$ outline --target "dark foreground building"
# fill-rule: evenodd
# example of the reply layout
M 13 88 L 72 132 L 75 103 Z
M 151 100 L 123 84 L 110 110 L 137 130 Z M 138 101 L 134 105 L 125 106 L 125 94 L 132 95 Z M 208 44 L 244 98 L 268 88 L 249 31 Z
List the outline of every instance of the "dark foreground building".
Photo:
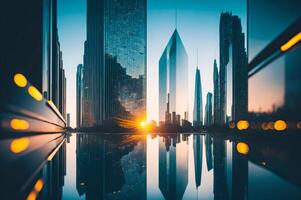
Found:
M 28 81 L 41 93 L 46 100 L 51 100 L 56 106 L 65 118 L 65 92 L 66 80 L 63 65 L 62 54 L 58 37 L 57 20 L 57 0 L 34 0 L 29 3 L 28 1 L 13 1 L 2 1 L 0 4 L 1 9 L 0 16 L 1 35 L 0 40 L 1 44 L 0 49 L 1 55 L 0 64 L 2 71 L 1 81 L 7 83 L 11 82 L 7 78 L 13 77 L 16 73 L 20 73 L 25 76 Z
M 146 0 L 87 0 L 87 39 L 85 46 L 83 81 L 84 86 L 83 99 L 83 126 L 87 127 L 92 126 L 98 126 L 113 121 L 117 118 L 124 119 L 144 119 L 146 108 L 146 84 L 145 80 L 146 76 Z

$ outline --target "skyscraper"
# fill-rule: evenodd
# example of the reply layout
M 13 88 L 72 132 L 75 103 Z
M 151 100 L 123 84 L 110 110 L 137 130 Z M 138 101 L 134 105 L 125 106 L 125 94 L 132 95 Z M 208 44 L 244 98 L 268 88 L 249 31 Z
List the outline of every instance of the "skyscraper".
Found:
M 201 80 L 200 71 L 197 67 L 195 77 L 195 87 L 194 102 L 193 119 L 193 126 L 198 127 L 202 126 L 203 124 L 203 111 L 202 94 L 202 89 Z
M 159 120 L 164 121 L 165 112 L 165 108 L 167 100 L 167 94 L 170 93 L 170 111 L 178 113 L 182 116 L 187 112 L 188 96 L 188 56 L 182 41 L 176 28 L 171 37 L 160 58 L 159 63 Z
M 220 19 L 220 61 L 219 84 L 219 93 L 218 91 L 219 102 L 218 111 L 214 110 L 214 114 L 219 115 L 219 119 L 214 118 L 214 123 L 225 124 L 227 120 L 227 109 L 228 111 L 228 116 L 231 112 L 232 119 L 237 120 L 246 117 L 247 111 L 248 78 L 247 61 L 245 49 L 245 42 L 244 33 L 242 33 L 242 30 L 240 18 L 238 16 L 234 16 L 230 13 L 222 13 Z M 231 95 L 232 97 L 228 99 L 233 102 L 227 102 L 227 96 L 227 95 Z M 227 78 L 227 72 L 230 72 L 232 76 Z M 232 84 L 230 86 L 231 91 L 229 90 L 229 86 L 228 81 L 230 84 L 232 80 Z M 233 68 L 227 70 L 228 67 Z
M 232 78 L 233 90 L 232 88 L 233 94 L 232 99 L 233 103 L 232 114 L 232 120 L 238 120 L 243 119 L 247 117 L 248 109 L 248 78 L 247 59 L 245 45 L 245 37 L 242 31 L 241 21 L 238 16 L 232 16 L 232 50 L 233 62 L 232 60 L 233 65 Z
M 84 65 L 80 64 L 77 66 L 76 81 L 76 101 L 77 123 L 77 127 L 81 127 L 82 123 L 82 99 L 83 93 L 82 95 L 83 87 L 83 66 Z
M 212 124 L 212 93 L 208 92 L 207 95 L 206 99 L 205 112 L 205 126 L 211 126 Z
M 221 124 L 225 124 L 226 120 L 226 104 L 227 106 L 226 85 L 227 80 L 226 73 L 226 67 L 229 61 L 229 49 L 231 42 L 231 33 L 232 17 L 231 13 L 222 13 L 220 17 L 219 31 L 220 47 L 219 52 L 220 50 L 220 59 L 219 66 L 220 64 L 219 79 L 219 93 L 220 103 L 219 107 L 220 107 L 219 113 L 220 113 L 219 123 Z
M 219 77 L 217 65 L 216 60 L 214 60 L 213 69 L 214 67 L 213 72 L 213 78 L 214 92 L 213 90 L 214 98 L 214 103 L 213 124 L 218 124 L 219 120 Z
M 165 113 L 165 124 L 171 124 L 171 115 L 169 107 L 169 92 L 168 94 L 168 98 L 166 99 L 168 99 L 166 105 L 167 105 L 166 108 L 167 106 Z
M 111 121 L 117 118 L 145 118 L 146 104 L 146 84 L 145 80 L 146 74 L 146 0 L 87 0 L 87 39 L 85 51 L 85 60 L 84 64 L 87 76 L 85 77 L 87 84 L 87 114 L 92 122 L 85 124 L 88 126 L 94 126 L 101 125 L 106 121 Z
M 42 1 L 38 0 L 34 0 L 30 2 L 24 1 L 10 0 L 12 1 L 1 1 L 0 6 L 3 9 L 0 14 L 0 26 L 3 27 L 1 33 L 1 54 L 0 65 L 5 66 L 1 74 L 6 76 L 1 78 L 4 82 L 7 77 L 11 78 L 14 74 L 19 73 L 23 74 L 30 83 L 43 95 L 45 99 L 52 101 L 62 114 L 65 108 L 64 97 L 64 82 L 62 55 L 58 36 L 57 21 L 57 0 L 46 0 Z

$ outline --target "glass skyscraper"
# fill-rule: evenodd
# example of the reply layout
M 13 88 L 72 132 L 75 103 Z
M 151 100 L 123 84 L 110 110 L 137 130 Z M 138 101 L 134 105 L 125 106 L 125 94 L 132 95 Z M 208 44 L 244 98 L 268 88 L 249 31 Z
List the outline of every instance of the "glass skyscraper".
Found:
M 182 41 L 176 28 L 171 37 L 160 58 L 159 63 L 159 120 L 164 122 L 166 105 L 168 93 L 170 94 L 170 111 L 175 112 L 183 116 L 188 109 L 188 56 Z
M 111 121 L 117 118 L 125 119 L 144 119 L 146 111 L 146 9 L 146 0 L 87 0 L 87 39 L 85 53 L 85 61 L 84 63 L 87 77 L 83 76 L 86 82 L 87 92 L 87 109 L 85 114 L 89 119 L 84 126 L 92 126 L 103 125 L 105 121 Z
M 207 126 L 211 126 L 212 124 L 213 119 L 212 118 L 212 93 L 208 92 L 206 98 L 205 112 L 205 116 L 204 125 Z
M 200 71 L 197 67 L 195 77 L 195 87 L 194 102 L 193 119 L 193 126 L 198 127 L 202 126 L 203 124 L 203 111 L 202 94 L 202 89 L 201 78 Z

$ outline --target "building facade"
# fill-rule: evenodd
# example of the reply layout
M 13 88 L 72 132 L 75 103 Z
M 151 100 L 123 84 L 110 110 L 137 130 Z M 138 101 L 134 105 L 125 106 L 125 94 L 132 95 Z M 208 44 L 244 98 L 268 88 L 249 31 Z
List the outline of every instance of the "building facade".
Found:
M 99 0 L 87 0 L 87 39 L 86 43 L 84 64 L 86 73 L 84 76 L 87 90 L 85 115 L 89 118 L 84 126 L 94 126 L 103 125 L 105 121 L 111 121 L 117 118 L 125 119 L 130 119 L 145 118 L 146 110 L 146 8 L 146 0 L 107 0 L 103 1 Z
M 202 89 L 201 78 L 200 71 L 197 67 L 195 77 L 195 88 L 194 101 L 193 118 L 193 126 L 198 127 L 202 126 L 203 124 L 203 108 L 202 93 Z
M 217 64 L 215 59 L 214 61 L 213 68 L 213 83 L 214 89 L 213 93 L 214 97 L 213 118 L 213 124 L 218 124 L 219 120 L 219 89 L 219 77 Z
M 207 95 L 206 99 L 205 112 L 205 124 L 203 125 L 207 126 L 211 126 L 213 122 L 212 113 L 212 93 L 208 92 Z
M 1 33 L 1 54 L 0 65 L 4 67 L 5 76 L 10 77 L 17 73 L 23 74 L 30 83 L 35 87 L 36 87 L 46 100 L 52 101 L 62 114 L 65 108 L 65 101 L 64 88 L 65 84 L 61 84 L 65 81 L 65 76 L 62 74 L 63 70 L 62 53 L 60 49 L 60 45 L 58 36 L 57 21 L 57 0 L 34 0 L 29 3 L 26 1 L 13 1 L 0 2 L 0 6 L 3 10 L 0 15 L 1 19 L 1 27 L 5 27 Z
M 217 108 L 218 109 L 214 108 L 214 124 L 222 125 L 231 120 L 236 120 L 240 119 L 245 118 L 247 114 L 248 104 L 248 78 L 247 61 L 245 45 L 245 39 L 244 34 L 242 31 L 241 21 L 238 16 L 234 16 L 230 13 L 226 12 L 221 14 L 220 19 L 220 64 L 218 80 L 218 103 Z M 214 71 L 214 76 L 217 74 Z M 216 97 L 213 98 L 216 102 Z M 215 101 L 214 106 L 217 106 Z M 216 79 L 214 78 L 214 83 Z
M 170 96 L 169 103 L 170 113 L 175 112 L 181 115 L 181 116 L 185 116 L 185 112 L 187 112 L 188 106 L 188 56 L 184 46 L 177 29 L 175 29 L 159 60 L 159 121 L 164 121 L 165 115 L 165 111 L 168 93 Z
M 82 101 L 83 93 L 82 95 L 83 87 L 83 66 L 84 65 L 80 64 L 77 66 L 76 81 L 76 108 L 77 118 L 76 123 L 77 121 L 77 127 L 81 127 L 82 125 L 82 110 L 83 112 L 82 105 Z

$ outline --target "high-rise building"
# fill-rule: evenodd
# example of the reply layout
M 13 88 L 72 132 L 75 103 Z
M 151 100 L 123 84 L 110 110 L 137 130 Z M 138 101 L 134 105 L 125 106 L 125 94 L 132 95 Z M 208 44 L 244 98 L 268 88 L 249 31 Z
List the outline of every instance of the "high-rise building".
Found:
M 238 16 L 232 16 L 232 54 L 233 58 L 232 65 L 233 69 L 232 70 L 232 86 L 233 84 L 232 93 L 232 120 L 238 120 L 243 119 L 247 117 L 248 109 L 248 78 L 247 59 L 245 45 L 245 37 L 242 31 L 241 21 Z
M 214 107 L 214 115 L 218 115 L 220 117 L 214 116 L 214 124 L 225 124 L 227 121 L 227 119 L 231 119 L 237 120 L 246 117 L 247 112 L 247 108 L 248 84 L 248 79 L 247 60 L 245 48 L 245 39 L 243 31 L 242 33 L 241 21 L 238 16 L 232 16 L 232 14 L 227 12 L 228 13 L 222 13 L 220 19 L 220 60 L 219 83 L 219 88 L 218 93 L 219 103 L 217 111 Z
M 229 49 L 231 42 L 231 33 L 232 17 L 231 13 L 222 13 L 220 17 L 219 31 L 220 47 L 219 52 L 220 50 L 220 59 L 219 66 L 220 64 L 219 70 L 220 68 L 219 75 L 219 95 L 220 101 L 219 110 L 220 116 L 219 120 L 219 124 L 224 124 L 226 121 L 226 115 L 227 95 L 226 97 L 227 92 L 226 87 L 227 79 L 226 75 L 227 71 L 226 72 L 226 67 L 229 61 Z
M 168 96 L 166 106 L 167 107 L 165 113 L 165 124 L 171 124 L 171 115 L 169 105 L 169 93 Z
M 0 7 L 3 9 L 0 14 L 1 22 L 1 27 L 5 27 L 1 32 L 1 54 L 0 65 L 5 66 L 2 72 L 5 76 L 3 82 L 8 77 L 12 77 L 14 74 L 19 73 L 23 74 L 32 85 L 38 89 L 38 91 L 42 93 L 45 99 L 52 101 L 62 114 L 65 108 L 64 99 L 64 85 L 59 83 L 63 83 L 64 76 L 60 76 L 61 69 L 63 71 L 62 53 L 60 49 L 60 45 L 58 36 L 57 21 L 57 0 L 46 0 L 42 1 L 38 0 L 34 0 L 29 3 L 26 1 L 11 0 L 11 1 L 0 2 Z
M 207 95 L 206 99 L 205 112 L 205 126 L 211 126 L 212 124 L 212 93 L 208 92 Z
M 203 111 L 202 94 L 202 89 L 201 78 L 200 71 L 197 67 L 195 77 L 195 87 L 194 102 L 193 119 L 193 126 L 198 127 L 202 126 L 203 124 Z
M 213 69 L 213 83 L 214 89 L 213 93 L 214 97 L 214 103 L 213 120 L 213 124 L 218 124 L 219 120 L 219 77 L 217 65 L 216 60 L 214 60 Z
M 165 113 L 164 113 L 167 100 L 167 94 L 170 93 L 170 111 L 175 112 L 183 116 L 186 111 L 187 113 L 188 97 L 188 56 L 182 41 L 176 28 L 171 37 L 160 58 L 159 63 L 159 120 L 162 121 L 164 120 Z
M 86 100 L 87 112 L 86 114 L 90 122 L 85 123 L 86 126 L 92 126 L 101 125 L 106 121 L 110 121 L 116 118 L 145 118 L 146 106 L 146 4 L 146 0 L 87 0 L 87 36 L 85 56 L 86 58 L 84 64 L 87 76 L 83 77 L 92 80 L 86 80 L 87 84 L 87 96 Z
M 77 120 L 77 127 L 81 127 L 82 125 L 82 103 L 83 93 L 82 95 L 83 87 L 83 66 L 84 65 L 80 64 L 77 66 L 76 81 L 76 106 Z

